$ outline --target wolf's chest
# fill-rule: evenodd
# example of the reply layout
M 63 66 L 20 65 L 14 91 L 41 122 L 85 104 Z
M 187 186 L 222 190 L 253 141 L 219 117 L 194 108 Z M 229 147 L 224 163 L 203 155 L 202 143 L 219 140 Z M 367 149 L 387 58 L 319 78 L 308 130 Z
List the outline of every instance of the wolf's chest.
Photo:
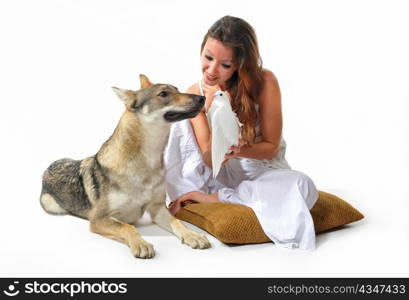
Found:
M 120 218 L 131 223 L 141 217 L 150 201 L 156 200 L 160 197 L 164 198 L 165 190 L 163 171 L 161 170 L 155 172 L 147 172 L 143 173 L 139 172 L 136 174 L 128 174 L 126 177 L 118 178 L 118 186 L 109 193 L 108 201 L 110 208 L 117 213 Z

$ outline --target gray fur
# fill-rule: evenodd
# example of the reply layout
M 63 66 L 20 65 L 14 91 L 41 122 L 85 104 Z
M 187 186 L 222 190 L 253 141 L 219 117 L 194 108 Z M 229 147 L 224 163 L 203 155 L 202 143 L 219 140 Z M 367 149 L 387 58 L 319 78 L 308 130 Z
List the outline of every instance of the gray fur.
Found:
M 74 215 L 83 217 L 90 208 L 91 204 L 85 191 L 83 181 L 80 172 L 80 167 L 81 161 L 65 158 L 64 159 L 58 160 L 52 163 L 43 174 L 43 179 L 42 194 L 47 193 L 54 197 L 57 203 L 68 212 Z

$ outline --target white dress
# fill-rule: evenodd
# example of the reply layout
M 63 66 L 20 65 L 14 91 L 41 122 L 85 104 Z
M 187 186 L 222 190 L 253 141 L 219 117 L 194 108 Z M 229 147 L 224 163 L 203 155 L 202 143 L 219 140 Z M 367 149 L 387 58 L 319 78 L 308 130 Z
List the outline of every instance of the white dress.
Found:
M 172 125 L 164 158 L 166 171 L 166 179 L 167 201 L 170 202 L 191 191 L 200 191 L 206 193 L 218 192 L 219 200 L 223 202 L 235 203 L 245 205 L 253 209 L 265 233 L 276 245 L 291 248 L 297 248 L 309 250 L 315 250 L 315 234 L 314 225 L 310 211 L 318 197 L 318 192 L 313 182 L 307 175 L 291 169 L 285 158 L 286 142 L 281 138 L 278 155 L 273 159 L 258 159 L 238 158 L 230 159 L 221 169 L 216 179 L 212 179 L 212 171 L 204 162 L 192 128 L 189 120 L 183 120 Z M 256 133 L 259 137 L 259 124 L 257 124 Z

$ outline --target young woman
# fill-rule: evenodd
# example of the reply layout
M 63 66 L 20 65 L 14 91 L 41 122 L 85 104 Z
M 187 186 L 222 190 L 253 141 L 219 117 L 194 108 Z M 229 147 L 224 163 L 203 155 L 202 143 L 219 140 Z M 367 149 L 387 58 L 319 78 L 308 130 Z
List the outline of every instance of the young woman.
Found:
M 214 93 L 218 90 L 226 91 L 230 97 L 232 107 L 242 124 L 241 131 L 242 140 L 239 146 L 232 147 L 216 179 L 212 179 L 211 164 L 211 134 L 205 111 L 201 112 L 197 117 L 174 124 L 171 131 L 165 157 L 167 188 L 167 200 L 171 201 L 170 210 L 174 215 L 185 201 L 206 202 L 225 202 L 243 204 L 253 209 L 265 233 L 275 244 L 286 247 L 307 249 L 311 250 L 315 248 L 315 234 L 313 221 L 309 211 L 318 198 L 316 187 L 310 178 L 301 172 L 291 170 L 285 158 L 286 144 L 282 137 L 282 117 L 280 89 L 276 78 L 272 72 L 262 67 L 255 31 L 246 21 L 235 17 L 225 16 L 212 25 L 205 36 L 201 46 L 201 67 L 203 76 L 201 80 L 189 88 L 187 92 L 206 96 L 206 107 L 210 107 Z

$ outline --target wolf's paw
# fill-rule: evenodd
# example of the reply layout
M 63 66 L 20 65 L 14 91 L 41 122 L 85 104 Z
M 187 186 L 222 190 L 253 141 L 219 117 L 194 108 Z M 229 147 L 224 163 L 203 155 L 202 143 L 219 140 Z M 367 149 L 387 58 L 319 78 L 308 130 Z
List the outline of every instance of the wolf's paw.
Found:
M 181 239 L 182 243 L 186 244 L 192 248 L 197 249 L 205 249 L 210 247 L 211 245 L 210 243 L 204 234 L 198 233 L 193 231 L 189 231 L 184 234 L 183 234 Z
M 131 246 L 131 251 L 134 256 L 138 258 L 152 258 L 155 254 L 154 248 L 153 245 L 141 239 L 139 240 L 134 242 Z

